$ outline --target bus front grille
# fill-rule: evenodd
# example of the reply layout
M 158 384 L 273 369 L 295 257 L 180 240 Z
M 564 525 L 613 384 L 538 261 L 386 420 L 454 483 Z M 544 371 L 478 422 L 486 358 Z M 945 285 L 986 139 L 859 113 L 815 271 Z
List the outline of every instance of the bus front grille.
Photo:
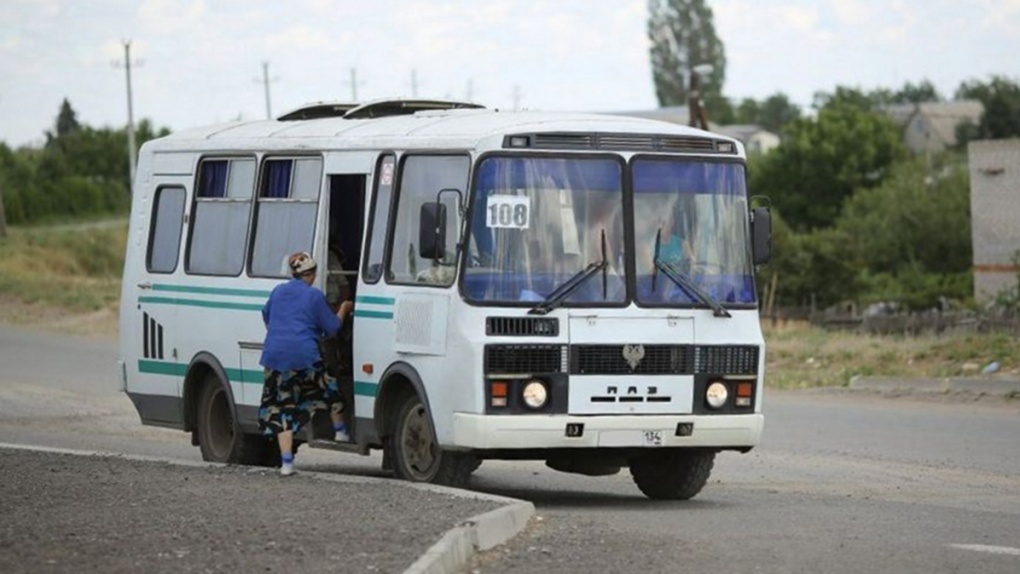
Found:
M 562 345 L 485 345 L 485 364 L 484 368 L 486 374 L 540 374 L 561 373 L 566 371 L 566 347 Z
M 570 352 L 570 375 L 689 375 L 700 374 L 723 375 L 753 375 L 757 373 L 759 354 L 758 346 L 751 345 L 624 345 L 572 345 Z

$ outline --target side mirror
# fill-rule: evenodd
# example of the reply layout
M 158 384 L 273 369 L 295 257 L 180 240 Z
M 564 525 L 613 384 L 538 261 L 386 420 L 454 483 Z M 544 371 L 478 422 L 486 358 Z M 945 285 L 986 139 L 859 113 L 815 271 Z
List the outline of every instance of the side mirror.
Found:
M 751 213 L 751 224 L 752 246 L 753 264 L 760 265 L 768 263 L 771 258 L 771 214 L 768 207 L 759 207 L 753 209 Z
M 441 260 L 445 257 L 446 233 L 446 206 L 438 202 L 422 204 L 420 212 L 419 229 L 419 256 L 424 259 Z

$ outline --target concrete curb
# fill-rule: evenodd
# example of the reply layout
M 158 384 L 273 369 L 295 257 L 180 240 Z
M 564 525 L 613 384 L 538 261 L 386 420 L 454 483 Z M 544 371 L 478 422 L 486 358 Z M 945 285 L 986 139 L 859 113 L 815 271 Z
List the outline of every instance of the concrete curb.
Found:
M 938 393 L 965 393 L 977 395 L 987 395 L 1007 397 L 1012 396 L 1020 397 L 1020 380 L 969 378 L 933 378 L 929 379 L 915 378 L 893 378 L 862 376 L 856 376 L 851 379 L 849 387 L 856 390 L 894 391 L 911 392 Z
M 422 556 L 406 570 L 403 574 L 449 574 L 461 570 L 475 552 L 488 550 L 511 539 L 524 529 L 535 512 L 533 503 L 519 500 L 511 504 L 468 519 L 448 532 Z
M 404 574 L 445 574 L 457 572 L 464 567 L 475 552 L 487 550 L 506 542 L 524 529 L 535 512 L 534 506 L 531 502 L 505 497 L 435 485 L 372 477 L 336 475 L 301 470 L 298 475 L 319 480 L 348 483 L 397 485 L 462 498 L 470 498 L 505 504 L 500 508 L 469 518 L 450 529 L 406 570 Z M 119 453 L 5 443 L 0 443 L 0 449 L 8 449 L 83 456 L 97 456 L 147 462 L 156 462 L 182 466 L 202 468 L 222 468 L 230 465 L 219 463 L 192 461 L 171 458 L 123 454 Z M 251 467 L 261 473 L 267 469 L 259 467 Z

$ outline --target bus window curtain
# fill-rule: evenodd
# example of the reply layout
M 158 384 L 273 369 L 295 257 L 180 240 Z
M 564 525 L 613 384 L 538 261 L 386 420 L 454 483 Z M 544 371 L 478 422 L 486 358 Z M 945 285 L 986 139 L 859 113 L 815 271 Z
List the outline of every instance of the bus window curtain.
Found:
M 291 174 L 293 164 L 292 160 L 277 160 L 267 162 L 266 166 L 267 170 L 267 178 L 265 191 L 262 197 L 269 198 L 285 198 L 289 197 Z

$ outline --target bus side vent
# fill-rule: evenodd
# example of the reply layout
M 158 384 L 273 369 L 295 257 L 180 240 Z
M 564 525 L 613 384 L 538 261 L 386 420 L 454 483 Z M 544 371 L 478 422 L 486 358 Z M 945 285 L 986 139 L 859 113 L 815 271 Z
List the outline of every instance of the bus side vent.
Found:
M 560 373 L 564 371 L 565 364 L 566 347 L 562 345 L 485 345 L 485 362 L 484 369 L 486 374 L 539 374 Z
M 672 374 L 690 374 L 693 360 L 692 347 L 682 345 L 643 345 L 641 358 L 632 366 L 628 360 L 624 345 L 574 345 L 571 350 L 570 373 L 580 375 L 623 375 L 634 374 L 649 375 Z
M 533 336 L 554 337 L 559 335 L 559 322 L 557 318 L 535 317 L 486 317 L 486 335 L 493 336 Z
M 694 373 L 699 374 L 744 375 L 757 374 L 759 348 L 755 346 L 699 346 L 695 349 L 694 358 Z

